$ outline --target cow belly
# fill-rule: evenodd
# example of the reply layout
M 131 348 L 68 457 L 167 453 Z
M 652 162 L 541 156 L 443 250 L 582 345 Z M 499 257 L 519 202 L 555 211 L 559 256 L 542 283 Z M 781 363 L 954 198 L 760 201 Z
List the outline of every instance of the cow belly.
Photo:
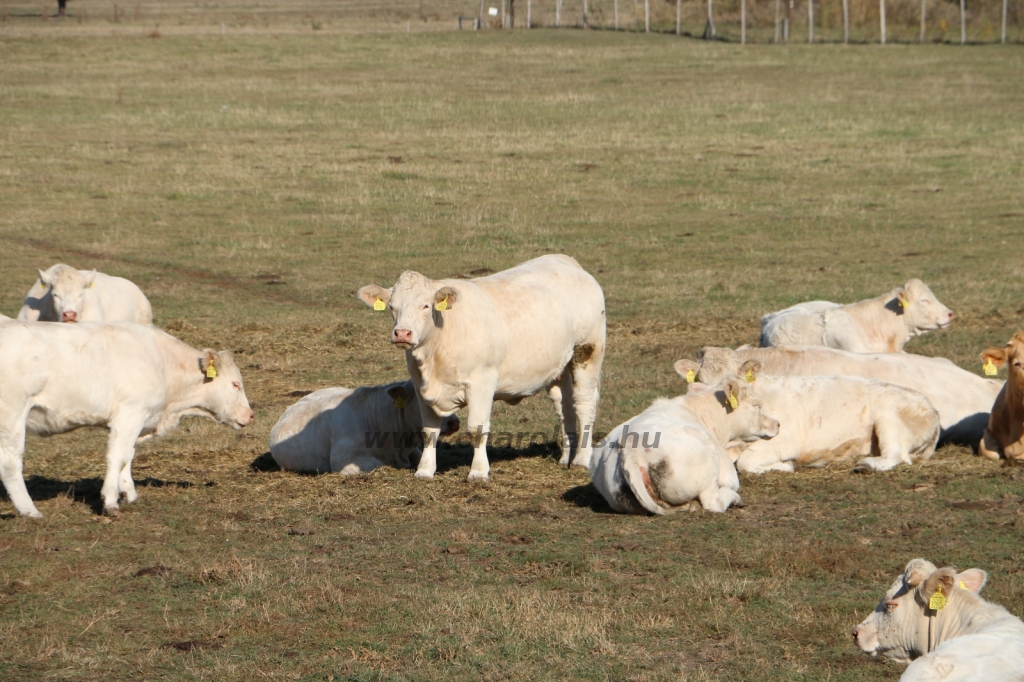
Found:
M 86 426 L 101 426 L 106 424 L 106 420 L 89 413 L 79 411 L 61 412 L 49 409 L 43 406 L 37 406 L 30 409 L 26 422 L 26 430 L 30 433 L 43 436 L 64 433 Z
M 796 460 L 798 465 L 809 467 L 821 467 L 833 462 L 856 457 L 866 456 L 872 453 L 872 443 L 870 437 L 853 438 L 828 447 L 813 449 L 802 449 Z

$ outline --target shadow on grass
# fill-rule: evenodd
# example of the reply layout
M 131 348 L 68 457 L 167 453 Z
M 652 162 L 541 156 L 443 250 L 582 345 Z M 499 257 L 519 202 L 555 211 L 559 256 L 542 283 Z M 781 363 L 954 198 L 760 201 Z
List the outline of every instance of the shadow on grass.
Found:
M 549 458 L 557 461 L 561 456 L 561 449 L 555 441 L 541 443 L 533 443 L 525 447 L 488 447 L 488 458 L 490 463 L 510 461 L 526 458 Z M 473 458 L 473 449 L 470 444 L 462 443 L 454 444 L 439 442 L 437 452 L 437 464 L 436 473 L 441 474 L 465 466 L 470 466 Z M 282 471 L 268 450 L 255 458 L 248 466 L 251 471 L 264 473 Z M 418 466 L 418 457 L 412 463 L 412 470 Z M 321 475 L 315 473 L 295 472 L 305 475 Z
M 26 484 L 30 497 L 36 502 L 47 500 L 66 495 L 78 502 L 88 505 L 95 514 L 103 514 L 103 501 L 100 493 L 103 482 L 101 478 L 96 477 L 79 479 L 75 481 L 64 481 L 34 474 L 26 479 Z M 195 484 L 187 481 L 168 481 L 148 477 L 134 481 L 137 489 L 149 487 L 159 488 L 166 487 L 189 488 Z M 4 490 L 2 499 L 9 502 L 9 497 Z
M 587 484 L 573 487 L 562 494 L 561 498 L 565 501 L 575 505 L 581 508 L 587 508 L 596 513 L 616 514 L 616 513 L 597 490 L 591 482 Z

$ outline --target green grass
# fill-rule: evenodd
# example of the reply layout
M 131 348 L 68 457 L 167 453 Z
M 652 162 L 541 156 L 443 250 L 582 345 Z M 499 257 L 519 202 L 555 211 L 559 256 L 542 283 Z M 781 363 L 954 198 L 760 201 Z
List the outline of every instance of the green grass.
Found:
M 353 298 L 363 283 L 390 284 L 406 268 L 439 277 L 502 269 L 545 252 L 569 252 L 600 280 L 608 299 L 609 347 L 597 430 L 605 432 L 658 397 L 684 391 L 671 363 L 705 346 L 755 342 L 761 314 L 809 298 L 856 301 L 920 276 L 959 317 L 950 330 L 913 340 L 907 350 L 946 357 L 979 372 L 978 353 L 1021 327 L 1024 133 L 1020 129 L 1024 55 L 1018 47 L 880 46 L 747 47 L 602 31 L 362 34 L 256 28 L 223 36 L 183 25 L 155 40 L 131 23 L 113 32 L 87 24 L 0 24 L 0 312 L 13 316 L 38 269 L 62 261 L 132 278 L 151 298 L 157 323 L 192 344 L 235 350 L 258 421 L 241 435 L 205 422 L 189 421 L 168 438 L 140 446 L 134 471 L 142 499 L 114 523 L 97 516 L 104 432 L 87 431 L 28 442 L 25 474 L 44 521 L 14 518 L 5 500 L 0 538 L 0 677 L 8 679 L 483 679 L 888 680 L 901 672 L 860 655 L 847 636 L 910 557 L 990 571 L 989 598 L 1024 613 L 1020 470 L 978 460 L 965 448 L 944 448 L 930 463 L 872 476 L 851 475 L 845 468 L 742 478 L 746 510 L 652 518 L 611 515 L 580 472 L 558 469 L 551 444 L 495 450 L 491 482 L 468 486 L 469 449 L 453 444 L 441 450 L 437 480 L 417 482 L 410 471 L 383 470 L 361 478 L 295 476 L 268 467 L 267 433 L 298 390 L 385 382 L 405 375 L 404 358 L 385 341 L 389 323 Z M 555 421 L 545 397 L 495 409 L 494 430 L 550 432 Z M 169 568 L 163 575 L 134 576 L 153 565 Z

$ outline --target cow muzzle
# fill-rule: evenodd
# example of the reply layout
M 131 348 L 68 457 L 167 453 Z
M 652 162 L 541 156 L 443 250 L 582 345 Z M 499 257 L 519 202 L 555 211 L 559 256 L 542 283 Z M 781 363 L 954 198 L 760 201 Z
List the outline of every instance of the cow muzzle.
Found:
M 391 340 L 393 344 L 402 348 L 409 348 L 414 345 L 413 338 L 413 331 L 406 329 L 394 329 L 392 333 Z
M 62 314 L 62 322 L 67 323 L 76 323 L 78 320 L 78 313 L 74 311 L 64 311 Z

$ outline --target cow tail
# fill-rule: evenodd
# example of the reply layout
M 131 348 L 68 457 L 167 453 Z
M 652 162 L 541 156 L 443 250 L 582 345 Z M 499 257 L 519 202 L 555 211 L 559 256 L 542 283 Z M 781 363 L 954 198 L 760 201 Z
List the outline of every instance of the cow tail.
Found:
M 629 486 L 637 500 L 644 509 L 653 514 L 660 515 L 666 514 L 665 508 L 656 502 L 652 494 L 650 478 L 649 473 L 641 457 L 642 453 L 641 449 L 637 447 L 627 447 L 620 450 L 624 476 Z

